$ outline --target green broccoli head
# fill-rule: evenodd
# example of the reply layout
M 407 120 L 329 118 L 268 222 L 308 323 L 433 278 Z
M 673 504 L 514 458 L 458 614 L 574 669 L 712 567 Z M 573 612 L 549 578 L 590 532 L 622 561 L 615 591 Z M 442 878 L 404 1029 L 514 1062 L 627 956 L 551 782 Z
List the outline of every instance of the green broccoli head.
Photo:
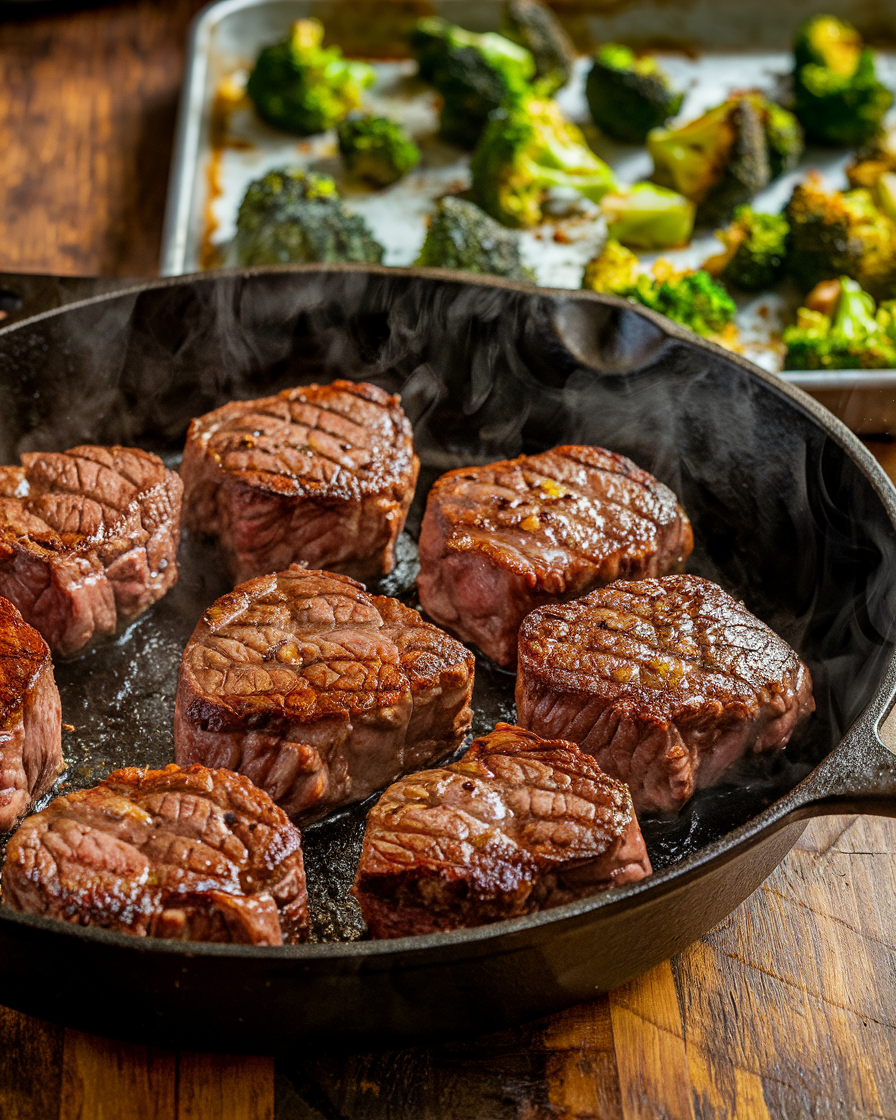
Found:
M 695 204 L 678 193 L 650 183 L 638 183 L 624 193 L 606 195 L 600 206 L 608 224 L 608 236 L 624 245 L 647 250 L 664 249 L 684 245 L 690 240 L 694 224 Z
M 673 88 L 668 78 L 652 56 L 637 57 L 627 46 L 606 43 L 596 54 L 586 82 L 586 97 L 594 123 L 606 134 L 618 140 L 643 144 L 649 131 L 663 125 L 680 111 L 684 93 Z
M 364 263 L 381 263 L 384 250 L 373 238 L 363 218 L 348 213 L 331 178 L 286 168 L 272 171 L 248 186 L 238 212 L 235 245 L 239 262 L 245 266 L 289 263 L 346 261 Z
M 893 94 L 876 76 L 874 53 L 863 44 L 860 34 L 853 26 L 831 16 L 821 15 L 810 19 L 798 29 L 794 45 L 794 101 L 796 114 L 809 137 L 818 142 L 859 146 L 880 130 L 882 118 L 893 103 Z
M 754 101 L 760 113 L 766 140 L 770 174 L 773 179 L 797 167 L 805 149 L 803 130 L 795 114 L 760 95 L 754 95 Z
M 514 234 L 488 216 L 482 209 L 470 202 L 451 196 L 441 199 L 431 222 L 417 264 L 425 266 L 455 269 L 481 274 L 491 274 L 518 281 L 532 281 L 533 273 L 522 265 L 518 240 Z
M 806 291 L 822 280 L 845 276 L 856 280 L 876 298 L 889 298 L 896 290 L 896 224 L 876 206 L 870 193 L 862 189 L 847 192 L 827 191 L 821 175 L 813 172 L 795 189 L 784 211 L 791 231 L 786 268 Z
M 627 296 L 634 287 L 638 275 L 639 261 L 636 255 L 611 237 L 606 243 L 600 254 L 587 263 L 583 276 L 582 288 L 601 293 Z
M 535 61 L 528 50 L 496 33 L 475 34 L 437 17 L 428 17 L 418 21 L 411 36 L 411 45 L 418 60 L 421 77 L 431 82 L 442 97 L 443 103 L 440 113 L 440 132 L 447 139 L 464 147 L 472 148 L 476 145 L 490 113 L 504 103 L 524 98 L 531 92 L 531 81 L 535 73 Z
M 582 286 L 590 290 L 622 296 L 660 313 L 704 336 L 729 341 L 737 307 L 728 293 L 703 270 L 677 272 L 667 261 L 656 261 L 653 276 L 638 273 L 638 258 L 614 240 L 609 240 L 600 255 L 586 265 Z
M 653 129 L 647 137 L 647 146 L 654 162 L 653 179 L 659 184 L 674 190 L 697 203 L 697 224 L 717 225 L 729 219 L 737 206 L 748 203 L 770 180 L 768 149 L 761 114 L 750 94 L 732 98 L 677 129 Z
M 727 291 L 702 269 L 680 273 L 673 273 L 662 279 L 639 276 L 630 297 L 707 338 L 722 334 L 734 323 L 737 307 Z
M 566 119 L 554 101 L 530 98 L 499 109 L 492 116 L 472 157 L 471 170 L 473 195 L 478 204 L 497 221 L 512 227 L 529 227 L 542 221 L 542 207 L 552 189 L 575 189 L 581 196 L 597 202 L 617 186 L 611 169 L 591 151 L 580 129 Z
M 726 284 L 748 291 L 758 291 L 773 286 L 783 274 L 787 254 L 789 227 L 786 216 L 757 213 L 745 206 L 735 212 L 734 220 L 726 229 L 715 231 L 725 247 L 724 252 L 704 262 L 704 267 L 711 275 L 720 277 Z
M 872 141 L 862 147 L 853 160 L 846 168 L 846 175 L 851 187 L 868 190 L 878 206 L 891 220 L 896 221 L 896 128 L 887 132 L 878 134 Z
M 337 126 L 337 137 L 339 150 L 348 171 L 358 178 L 382 187 L 393 183 L 418 165 L 421 157 L 421 152 L 400 123 L 387 118 L 370 115 L 351 115 Z
M 270 125 L 301 135 L 309 135 L 329 129 L 361 104 L 362 90 L 374 82 L 374 70 L 364 63 L 345 60 L 338 47 L 322 48 L 324 27 L 315 18 L 294 22 L 289 37 L 262 50 L 248 79 L 247 91 L 259 115 Z
M 840 280 L 840 290 L 832 317 L 812 308 L 803 307 L 797 312 L 797 324 L 784 328 L 783 337 L 787 350 L 784 364 L 786 369 L 869 369 L 892 368 L 896 365 L 896 322 L 888 305 L 876 309 L 874 299 L 854 280 L 844 276 Z
M 554 13 L 539 0 L 507 0 L 504 11 L 502 31 L 507 38 L 529 50 L 535 62 L 535 75 L 539 82 L 541 92 L 549 97 L 569 81 L 576 55 L 575 49 L 569 37 Z

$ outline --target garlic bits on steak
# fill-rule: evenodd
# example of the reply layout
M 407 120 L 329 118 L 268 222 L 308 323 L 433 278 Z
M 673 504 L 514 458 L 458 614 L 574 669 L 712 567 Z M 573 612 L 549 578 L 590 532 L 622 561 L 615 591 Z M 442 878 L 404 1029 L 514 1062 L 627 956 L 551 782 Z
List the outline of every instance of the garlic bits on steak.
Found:
M 541 607 L 526 617 L 520 630 L 516 698 L 519 723 L 543 736 L 564 736 L 592 755 L 606 772 L 628 784 L 638 813 L 667 813 L 679 810 L 698 789 L 714 784 L 731 764 L 746 754 L 783 750 L 797 724 L 814 710 L 810 672 L 790 646 L 722 588 L 701 577 L 681 574 L 632 582 L 617 582 L 572 602 Z
M 226 554 L 235 584 L 300 562 L 313 569 L 328 569 L 370 583 L 392 570 L 395 543 L 404 525 L 420 466 L 413 449 L 411 427 L 397 399 L 374 385 L 337 380 L 328 385 L 312 385 L 286 390 L 277 396 L 251 401 L 235 401 L 191 421 L 180 471 L 185 484 L 184 527 L 217 538 Z
M 660 575 L 680 569 L 694 546 L 690 523 L 672 491 L 622 455 L 591 446 L 562 446 L 543 453 L 450 472 L 438 478 L 429 493 L 419 541 L 420 573 L 417 581 L 422 607 L 430 618 L 463 640 L 473 642 L 497 664 L 511 668 L 516 662 L 518 629 L 524 617 L 539 605 L 573 598 L 616 579 Z
M 393 598 L 371 595 L 348 576 L 291 566 L 288 570 L 248 581 L 214 603 L 201 618 L 183 654 L 177 694 L 174 733 L 177 762 L 231 768 L 249 776 L 297 821 L 311 821 L 339 806 L 362 800 L 400 775 L 448 755 L 460 746 L 470 726 L 474 657 L 463 645 Z
M 493 732 L 475 740 L 468 751 L 455 763 L 409 775 L 389 787 L 370 811 L 354 889 L 373 937 L 388 938 L 478 925 L 554 907 L 650 875 L 651 865 L 627 787 L 604 774 L 593 758 L 569 742 L 544 739 L 518 727 L 499 723 Z

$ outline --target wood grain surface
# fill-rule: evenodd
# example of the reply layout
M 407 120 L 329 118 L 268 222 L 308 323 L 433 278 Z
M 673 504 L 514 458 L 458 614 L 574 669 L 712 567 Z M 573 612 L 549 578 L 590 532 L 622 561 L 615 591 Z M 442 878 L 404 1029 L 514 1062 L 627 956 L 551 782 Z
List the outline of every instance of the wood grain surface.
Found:
M 5 1120 L 426 1120 L 804 1120 L 896 1120 L 896 821 L 841 817 L 812 823 L 793 852 L 755 895 L 691 949 L 609 996 L 536 1024 L 434 1048 L 365 1055 L 304 1054 L 272 1059 L 171 1052 L 87 1036 L 0 1008 L 0 1119 Z M 201 0 L 131 3 L 21 17 L 22 5 L 0 7 L 0 270 L 147 276 L 156 270 L 174 116 L 187 24 Z M 102 978 L 85 977 L 85 998 L 128 998 L 126 992 L 107 993 Z M 892 477 L 896 477 L 896 444 L 872 445 Z

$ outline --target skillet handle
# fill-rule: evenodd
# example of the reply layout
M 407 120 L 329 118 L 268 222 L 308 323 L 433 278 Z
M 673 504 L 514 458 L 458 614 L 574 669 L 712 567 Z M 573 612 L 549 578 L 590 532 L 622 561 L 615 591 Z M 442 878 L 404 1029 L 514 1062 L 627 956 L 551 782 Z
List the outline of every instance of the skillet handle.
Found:
M 803 803 L 798 815 L 806 817 L 834 814 L 868 814 L 896 818 L 896 707 L 879 725 L 872 719 L 857 727 L 836 753 L 836 759 L 830 757 L 818 767 L 801 790 Z
M 133 279 L 46 275 L 42 274 L 0 272 L 0 330 L 31 317 L 87 298 L 141 285 L 141 281 Z

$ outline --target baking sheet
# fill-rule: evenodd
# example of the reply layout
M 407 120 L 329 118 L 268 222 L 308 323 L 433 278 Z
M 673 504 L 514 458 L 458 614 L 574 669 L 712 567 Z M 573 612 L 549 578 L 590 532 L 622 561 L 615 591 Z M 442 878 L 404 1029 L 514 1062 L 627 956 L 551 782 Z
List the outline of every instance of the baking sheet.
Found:
M 378 77 L 366 100 L 372 110 L 403 121 L 424 152 L 421 167 L 387 189 L 370 192 L 344 175 L 333 130 L 301 140 L 264 125 L 243 94 L 247 73 L 261 47 L 283 36 L 292 20 L 314 13 L 339 32 L 348 0 L 323 5 L 301 0 L 223 0 L 201 15 L 193 31 L 166 218 L 161 271 L 167 276 L 238 263 L 231 247 L 238 207 L 248 184 L 274 167 L 290 165 L 332 176 L 352 209 L 363 216 L 385 249 L 385 265 L 413 265 L 425 237 L 427 221 L 439 197 L 469 187 L 469 154 L 439 139 L 436 93 L 417 79 L 414 59 L 371 59 Z M 732 88 L 760 88 L 774 96 L 792 64 L 790 50 L 763 47 L 737 51 L 709 47 L 696 55 L 679 50 L 657 52 L 674 82 L 687 91 L 680 119 L 687 120 L 724 99 Z M 855 430 L 874 433 L 896 432 L 896 370 L 783 374 L 820 398 Z M 520 232 L 522 255 L 541 286 L 578 289 L 585 263 L 598 252 L 606 235 L 602 219 L 572 217 Z M 784 353 L 779 334 L 799 304 L 799 292 L 786 282 L 773 292 L 738 297 L 741 352 L 767 370 L 780 372 Z M 581 57 L 570 84 L 557 95 L 558 104 L 584 129 L 596 152 L 612 165 L 621 183 L 637 181 L 651 173 L 651 159 L 642 146 L 618 144 L 600 135 L 590 124 L 584 89 L 589 60 Z M 847 151 L 810 147 L 798 169 L 776 180 L 754 200 L 757 210 L 779 211 L 807 169 L 819 168 L 833 187 L 844 187 Z M 443 0 L 431 9 L 475 30 L 498 29 L 503 0 Z M 401 40 L 393 22 L 378 26 L 364 4 L 351 6 L 359 14 L 348 39 L 395 51 Z M 711 232 L 702 231 L 686 249 L 640 255 L 647 269 L 659 255 L 693 268 L 721 248 Z M 586 32 L 589 38 L 637 38 L 618 16 L 590 15 Z M 714 13 L 699 3 L 680 31 L 721 24 L 737 6 L 721 0 Z M 800 4 L 776 5 L 778 35 L 789 41 L 792 25 L 807 14 Z M 896 51 L 881 51 L 878 65 L 883 80 L 896 87 Z M 764 41 L 754 27 L 742 30 L 746 42 Z M 662 27 L 658 6 L 648 17 L 653 27 Z M 402 4 L 379 6 L 402 13 Z M 712 35 L 704 30 L 703 42 L 713 43 Z M 334 31 L 333 41 L 350 42 Z M 406 25 L 420 12 L 407 12 Z

